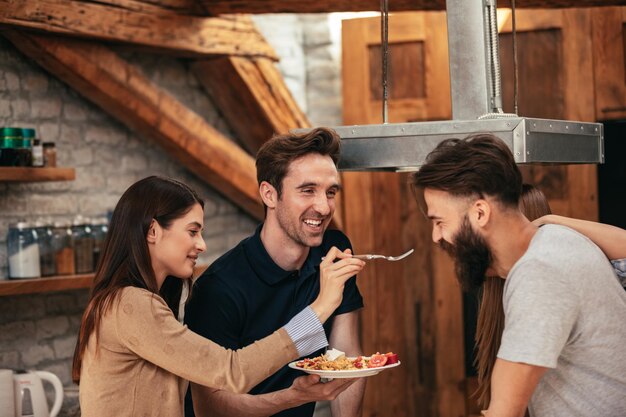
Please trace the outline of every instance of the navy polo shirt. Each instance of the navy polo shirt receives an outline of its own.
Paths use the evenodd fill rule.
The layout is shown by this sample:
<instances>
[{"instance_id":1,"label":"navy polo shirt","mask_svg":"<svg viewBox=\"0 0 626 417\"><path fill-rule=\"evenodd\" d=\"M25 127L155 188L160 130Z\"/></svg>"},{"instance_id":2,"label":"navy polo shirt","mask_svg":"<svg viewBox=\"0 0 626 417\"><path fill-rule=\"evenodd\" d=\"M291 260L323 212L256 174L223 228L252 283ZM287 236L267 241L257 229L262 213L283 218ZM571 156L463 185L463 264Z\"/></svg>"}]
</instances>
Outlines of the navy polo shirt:
<instances>
[{"instance_id":1,"label":"navy polo shirt","mask_svg":"<svg viewBox=\"0 0 626 417\"><path fill-rule=\"evenodd\" d=\"M349 240L341 231L327 230L319 247L312 248L300 271L285 271L274 262L267 252L260 238L262 223L253 235L241 241L238 245L214 262L196 281L185 311L185 322L191 330L227 348L234 349L242 348L269 335L286 324L294 316L314 301L319 293L319 265L323 257L333 245L343 250L351 247ZM325 324L324 328L328 339L334 316L356 310L364 306L354 275L346 282L342 302ZM286 366L250 390L251 395L272 392L289 387L295 378L304 374ZM309 417L313 415L315 403L310 403L299 407L286 410L275 415L283 417ZM189 392L186 401L186 417L194 416ZM320 350L309 357L320 355L324 350Z\"/></svg>"}]
</instances>

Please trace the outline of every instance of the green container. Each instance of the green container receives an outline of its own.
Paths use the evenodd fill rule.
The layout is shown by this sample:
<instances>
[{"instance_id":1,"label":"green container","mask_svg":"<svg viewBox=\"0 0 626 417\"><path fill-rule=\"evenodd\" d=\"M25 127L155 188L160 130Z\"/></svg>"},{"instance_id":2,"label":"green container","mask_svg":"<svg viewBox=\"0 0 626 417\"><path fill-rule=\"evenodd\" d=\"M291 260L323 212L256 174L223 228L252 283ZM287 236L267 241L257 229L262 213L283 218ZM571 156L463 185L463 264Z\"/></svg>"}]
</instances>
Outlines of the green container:
<instances>
[{"instance_id":1,"label":"green container","mask_svg":"<svg viewBox=\"0 0 626 417\"><path fill-rule=\"evenodd\" d=\"M36 135L35 129L29 128L23 128L21 129L22 133L22 137L25 139L29 139L31 140L35 139Z\"/></svg>"},{"instance_id":2,"label":"green container","mask_svg":"<svg viewBox=\"0 0 626 417\"><path fill-rule=\"evenodd\" d=\"M22 142L21 132L14 128L4 128L0 128L0 166L18 166L19 156L18 148L21 148Z\"/></svg>"},{"instance_id":3,"label":"green container","mask_svg":"<svg viewBox=\"0 0 626 417\"><path fill-rule=\"evenodd\" d=\"M19 128L4 127L0 128L0 139L12 139L10 138L18 139L22 139L23 137L23 129Z\"/></svg>"},{"instance_id":4,"label":"green container","mask_svg":"<svg viewBox=\"0 0 626 417\"><path fill-rule=\"evenodd\" d=\"M24 167L31 166L32 162L31 139L24 139L23 133L23 129L20 128L4 127L0 129L0 139L1 143L0 154L0 166L20 166Z\"/></svg>"}]
</instances>

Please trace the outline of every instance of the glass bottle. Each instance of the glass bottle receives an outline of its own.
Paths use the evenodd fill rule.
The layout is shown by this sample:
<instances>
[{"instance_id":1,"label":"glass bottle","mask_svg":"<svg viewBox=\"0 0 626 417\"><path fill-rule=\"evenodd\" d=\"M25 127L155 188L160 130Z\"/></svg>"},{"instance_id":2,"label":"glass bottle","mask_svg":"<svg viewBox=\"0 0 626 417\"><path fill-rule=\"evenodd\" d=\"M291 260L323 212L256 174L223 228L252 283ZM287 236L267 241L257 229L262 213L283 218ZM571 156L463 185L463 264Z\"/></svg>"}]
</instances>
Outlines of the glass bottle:
<instances>
[{"instance_id":1,"label":"glass bottle","mask_svg":"<svg viewBox=\"0 0 626 417\"><path fill-rule=\"evenodd\" d=\"M47 167L56 167L57 165L56 158L57 160L57 154L56 147L54 142L43 142L43 146L44 166Z\"/></svg>"},{"instance_id":2,"label":"glass bottle","mask_svg":"<svg viewBox=\"0 0 626 417\"><path fill-rule=\"evenodd\" d=\"M53 248L53 235L52 226L49 221L47 222L41 219L40 219L35 222L35 229L38 235L39 241L41 277L52 276L56 274L56 267L55 254Z\"/></svg>"},{"instance_id":3,"label":"glass bottle","mask_svg":"<svg viewBox=\"0 0 626 417\"><path fill-rule=\"evenodd\" d=\"M40 139L36 138L36 133L35 129L29 128L23 128L22 133L24 140L30 140L32 145L31 149L32 155L32 167L44 167L43 146Z\"/></svg>"},{"instance_id":4,"label":"glass bottle","mask_svg":"<svg viewBox=\"0 0 626 417\"><path fill-rule=\"evenodd\" d=\"M32 166L32 138L22 138L20 144L17 149L18 149L18 166L23 167L28 167ZM17 129L21 132L23 129Z\"/></svg>"},{"instance_id":5,"label":"glass bottle","mask_svg":"<svg viewBox=\"0 0 626 417\"><path fill-rule=\"evenodd\" d=\"M93 270L95 271L97 268L105 238L108 232L108 222L105 217L101 217L96 219L92 221L92 232L94 239L94 247Z\"/></svg>"},{"instance_id":6,"label":"glass bottle","mask_svg":"<svg viewBox=\"0 0 626 417\"><path fill-rule=\"evenodd\" d=\"M52 242L52 246L54 254L56 266L56 271L57 275L70 275L75 274L74 257L74 246L72 237L72 233L69 222L65 221L58 221L54 223Z\"/></svg>"},{"instance_id":7,"label":"glass bottle","mask_svg":"<svg viewBox=\"0 0 626 417\"><path fill-rule=\"evenodd\" d=\"M94 238L88 221L81 216L77 216L74 221L72 227L72 233L74 244L74 248L75 270L77 274L80 274L93 272L94 256Z\"/></svg>"},{"instance_id":8,"label":"glass bottle","mask_svg":"<svg viewBox=\"0 0 626 417\"><path fill-rule=\"evenodd\" d=\"M26 222L20 222L10 226L7 238L9 265L9 278L14 279L35 278L40 276L40 263L39 242L36 229Z\"/></svg>"}]
</instances>

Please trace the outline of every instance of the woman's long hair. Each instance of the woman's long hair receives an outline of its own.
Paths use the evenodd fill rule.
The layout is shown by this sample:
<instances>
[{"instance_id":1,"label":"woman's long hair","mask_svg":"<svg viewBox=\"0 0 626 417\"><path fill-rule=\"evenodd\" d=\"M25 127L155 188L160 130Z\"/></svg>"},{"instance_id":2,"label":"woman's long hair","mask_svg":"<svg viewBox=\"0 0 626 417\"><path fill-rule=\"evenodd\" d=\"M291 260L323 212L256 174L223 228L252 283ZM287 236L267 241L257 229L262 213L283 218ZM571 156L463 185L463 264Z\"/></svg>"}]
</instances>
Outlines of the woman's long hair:
<instances>
[{"instance_id":1,"label":"woman's long hair","mask_svg":"<svg viewBox=\"0 0 626 417\"><path fill-rule=\"evenodd\" d=\"M478 376L478 387L477 392L479 405L485 408L489 406L491 389L491 378L501 341L504 328L505 318L502 300L505 280L499 277L487 277L482 287L475 340L477 352L475 360ZM531 221L544 215L551 214L551 210L548 201L542 192L530 184L523 184L519 203L519 207L523 214Z\"/></svg>"},{"instance_id":2,"label":"woman's long hair","mask_svg":"<svg viewBox=\"0 0 626 417\"><path fill-rule=\"evenodd\" d=\"M187 214L196 203L204 207L204 203L191 188L176 180L155 176L151 176L134 183L122 195L113 212L108 232L103 245L101 257L96 268L94 283L89 302L83 315L79 335L74 354L72 376L74 382L79 383L83 355L90 337L94 333L98 338L101 319L110 308L122 288L131 286L147 290L163 297L176 316L177 314L184 280L168 277L159 291L151 261L146 238L153 219L166 229L170 227L173 221Z\"/></svg>"}]
</instances>

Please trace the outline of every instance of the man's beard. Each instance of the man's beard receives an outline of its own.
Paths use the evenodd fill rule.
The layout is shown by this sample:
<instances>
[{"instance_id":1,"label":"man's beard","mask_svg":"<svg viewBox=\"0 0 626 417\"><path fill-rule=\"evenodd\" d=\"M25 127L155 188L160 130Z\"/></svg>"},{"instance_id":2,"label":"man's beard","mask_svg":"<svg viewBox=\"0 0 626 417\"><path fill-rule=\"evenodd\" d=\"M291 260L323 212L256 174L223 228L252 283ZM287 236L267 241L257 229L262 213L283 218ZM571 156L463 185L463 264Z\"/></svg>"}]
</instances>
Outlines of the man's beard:
<instances>
[{"instance_id":1,"label":"man's beard","mask_svg":"<svg viewBox=\"0 0 626 417\"><path fill-rule=\"evenodd\" d=\"M492 262L492 256L491 251L483 237L472 229L467 215L465 215L463 221L459 230L453 238L455 243L451 244L443 239L438 240L439 246L447 252L454 260L457 277L462 287L466 291L478 290L482 285L485 279L486 272Z\"/></svg>"},{"instance_id":2,"label":"man's beard","mask_svg":"<svg viewBox=\"0 0 626 417\"><path fill-rule=\"evenodd\" d=\"M322 220L322 227L320 233L317 235L310 235L303 230L300 222L300 218L294 218L288 211L282 208L276 210L278 225L288 237L292 241L301 246L306 247L316 247L321 245L323 236L328 225L325 218L323 219L315 213L307 214L302 217Z\"/></svg>"}]
</instances>

